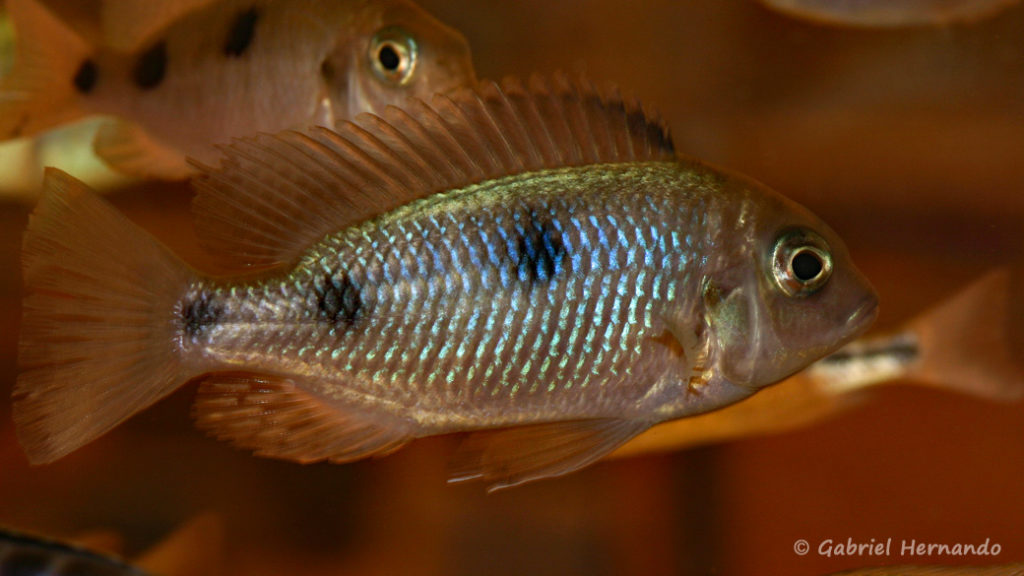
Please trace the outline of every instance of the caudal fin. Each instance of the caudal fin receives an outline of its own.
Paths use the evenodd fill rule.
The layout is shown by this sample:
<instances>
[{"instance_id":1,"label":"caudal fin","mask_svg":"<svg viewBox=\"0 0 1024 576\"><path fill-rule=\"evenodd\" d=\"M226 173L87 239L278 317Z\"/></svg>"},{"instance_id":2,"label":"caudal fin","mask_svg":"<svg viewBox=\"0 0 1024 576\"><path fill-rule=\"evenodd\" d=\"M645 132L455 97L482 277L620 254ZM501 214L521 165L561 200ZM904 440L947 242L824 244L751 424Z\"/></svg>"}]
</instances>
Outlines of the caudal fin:
<instances>
[{"instance_id":1,"label":"caudal fin","mask_svg":"<svg viewBox=\"0 0 1024 576\"><path fill-rule=\"evenodd\" d=\"M1024 396L1024 271L1013 268L1001 268L976 281L963 291L912 321L909 326L917 337L920 349L920 360L908 376L923 383L995 400L1015 400Z\"/></svg>"},{"instance_id":2,"label":"caudal fin","mask_svg":"<svg viewBox=\"0 0 1024 576\"><path fill-rule=\"evenodd\" d=\"M190 280L192 272L159 243L102 200L83 183L52 167L45 173L43 198L31 216L23 245L23 271L26 289L19 346L19 375L14 394L14 416L18 437L31 462L44 463L54 461L110 430L119 423L178 388L189 378L182 370L174 342L179 325L174 321L176 302Z\"/></svg>"},{"instance_id":3,"label":"caudal fin","mask_svg":"<svg viewBox=\"0 0 1024 576\"><path fill-rule=\"evenodd\" d=\"M33 134L57 125L77 119L84 114L77 103L76 84L81 88L90 88L90 81L95 81L95 68L91 72L85 63L91 50L90 46L36 0L7 0L6 5L15 29L16 41L15 61L11 72L0 81L0 141Z\"/></svg>"}]
</instances>

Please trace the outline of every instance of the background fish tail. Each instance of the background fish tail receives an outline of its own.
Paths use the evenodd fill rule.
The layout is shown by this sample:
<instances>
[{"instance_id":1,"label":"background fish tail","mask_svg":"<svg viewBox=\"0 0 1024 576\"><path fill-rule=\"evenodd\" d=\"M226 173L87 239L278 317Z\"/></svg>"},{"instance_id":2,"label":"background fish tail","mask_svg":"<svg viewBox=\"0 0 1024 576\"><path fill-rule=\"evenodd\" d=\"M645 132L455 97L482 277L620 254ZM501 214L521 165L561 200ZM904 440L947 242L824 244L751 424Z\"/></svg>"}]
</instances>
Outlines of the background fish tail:
<instances>
[{"instance_id":1,"label":"background fish tail","mask_svg":"<svg viewBox=\"0 0 1024 576\"><path fill-rule=\"evenodd\" d=\"M96 67L88 59L91 47L36 0L8 0L6 4L16 30L17 53L14 67L9 75L0 81L0 141L33 134L63 123L75 120L85 113L78 107L76 90L87 92L96 80Z\"/></svg>"},{"instance_id":2,"label":"background fish tail","mask_svg":"<svg viewBox=\"0 0 1024 576\"><path fill-rule=\"evenodd\" d=\"M170 252L93 193L87 186L58 170L47 169L43 197L30 220L23 244L23 261L26 292L19 350L20 375L15 390L14 418L21 443L33 464L54 461L110 430L120 422L175 390L190 377L182 368L175 342L181 326L176 315L177 301L193 273Z\"/></svg>"},{"instance_id":3,"label":"background fish tail","mask_svg":"<svg viewBox=\"0 0 1024 576\"><path fill-rule=\"evenodd\" d=\"M996 400L1015 400L1024 396L1024 299L1024 272L1018 268L1006 267L989 273L962 291L914 320L910 326L919 338L922 358L911 377L931 385Z\"/></svg>"}]
</instances>

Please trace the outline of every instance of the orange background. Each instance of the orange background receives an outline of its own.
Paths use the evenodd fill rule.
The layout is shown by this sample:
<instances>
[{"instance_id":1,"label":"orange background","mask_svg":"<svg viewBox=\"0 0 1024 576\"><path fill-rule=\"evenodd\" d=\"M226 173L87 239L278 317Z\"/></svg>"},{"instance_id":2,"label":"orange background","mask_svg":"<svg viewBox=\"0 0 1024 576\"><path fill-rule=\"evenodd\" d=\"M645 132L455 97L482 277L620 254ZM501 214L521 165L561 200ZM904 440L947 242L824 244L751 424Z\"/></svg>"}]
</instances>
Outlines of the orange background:
<instances>
[{"instance_id":1,"label":"orange background","mask_svg":"<svg viewBox=\"0 0 1024 576\"><path fill-rule=\"evenodd\" d=\"M824 538L979 543L988 538L1002 546L1001 555L977 562L1024 561L1024 424L1022 408L907 386L879 389L862 405L814 427L721 445L603 463L571 476L485 496L481 484L446 486L446 461L454 443L446 438L418 442L386 459L341 466L304 466L258 459L207 438L192 428L188 415L191 391L188 387L94 443L53 465L30 469L13 436L8 397L14 381L20 296L18 245L29 208L10 202L0 205L0 450L0 523L65 536L101 527L124 533L129 555L151 544L197 512L214 510L227 521L226 564L231 574L777 574L810 575L873 564L915 561L910 558L820 558L814 549ZM617 82L664 112L680 151L751 175L805 204L835 227L882 296L881 328L895 326L997 265L1020 261L1024 247L1024 6L976 24L897 31L847 30L816 26L775 14L748 0L516 1L430 0L425 7L467 35L481 78L569 69ZM149 184L112 195L117 206L191 260L201 262L190 227L187 187ZM800 558L792 549L798 537L810 541L812 553Z\"/></svg>"}]
</instances>

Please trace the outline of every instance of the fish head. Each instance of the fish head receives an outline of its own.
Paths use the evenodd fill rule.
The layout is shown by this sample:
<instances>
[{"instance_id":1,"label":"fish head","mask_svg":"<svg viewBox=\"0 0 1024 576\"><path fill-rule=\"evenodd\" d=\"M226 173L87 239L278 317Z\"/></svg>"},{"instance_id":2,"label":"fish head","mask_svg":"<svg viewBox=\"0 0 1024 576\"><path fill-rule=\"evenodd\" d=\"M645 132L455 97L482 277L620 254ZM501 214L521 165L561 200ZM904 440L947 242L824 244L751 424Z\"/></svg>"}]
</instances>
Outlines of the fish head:
<instances>
[{"instance_id":1,"label":"fish head","mask_svg":"<svg viewBox=\"0 0 1024 576\"><path fill-rule=\"evenodd\" d=\"M853 264L846 246L834 231L809 211L756 182L738 176L727 179L726 186L735 188L740 209L722 228L728 230L722 256L704 278L702 293L712 372L738 386L755 389L780 381L839 348L865 331L877 316L877 297L871 284Z\"/></svg>"},{"instance_id":2,"label":"fish head","mask_svg":"<svg viewBox=\"0 0 1024 576\"><path fill-rule=\"evenodd\" d=\"M343 34L322 65L325 93L332 103L336 120L346 120L365 112L380 114L389 104L404 108L411 99L428 100L432 95L475 85L476 78L468 42L462 34L444 24L416 5L405 0L383 0L364 3L353 21L352 32Z\"/></svg>"}]
</instances>

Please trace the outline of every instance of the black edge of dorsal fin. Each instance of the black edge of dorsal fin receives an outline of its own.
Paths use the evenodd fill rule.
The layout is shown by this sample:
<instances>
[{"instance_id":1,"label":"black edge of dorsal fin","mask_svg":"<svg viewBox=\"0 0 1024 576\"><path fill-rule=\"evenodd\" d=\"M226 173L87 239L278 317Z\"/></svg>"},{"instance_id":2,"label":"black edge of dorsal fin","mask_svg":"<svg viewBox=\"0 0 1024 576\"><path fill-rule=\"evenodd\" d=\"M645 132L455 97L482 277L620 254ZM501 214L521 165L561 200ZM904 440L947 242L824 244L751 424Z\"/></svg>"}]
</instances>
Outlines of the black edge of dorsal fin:
<instances>
[{"instance_id":1,"label":"black edge of dorsal fin","mask_svg":"<svg viewBox=\"0 0 1024 576\"><path fill-rule=\"evenodd\" d=\"M331 130L321 127L239 139L221 149L225 154L219 169L192 162L201 172L195 179L197 229L206 246L237 262L261 266L293 261L323 236L430 194L505 176L545 169L601 163L672 160L676 155L666 126L656 115L644 110L634 98L624 98L616 88L599 88L584 78L560 74L549 77L534 75L525 81L511 78L433 97L429 102L414 100L403 109L388 107L380 117L364 114Z\"/></svg>"}]
</instances>

